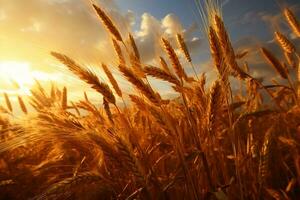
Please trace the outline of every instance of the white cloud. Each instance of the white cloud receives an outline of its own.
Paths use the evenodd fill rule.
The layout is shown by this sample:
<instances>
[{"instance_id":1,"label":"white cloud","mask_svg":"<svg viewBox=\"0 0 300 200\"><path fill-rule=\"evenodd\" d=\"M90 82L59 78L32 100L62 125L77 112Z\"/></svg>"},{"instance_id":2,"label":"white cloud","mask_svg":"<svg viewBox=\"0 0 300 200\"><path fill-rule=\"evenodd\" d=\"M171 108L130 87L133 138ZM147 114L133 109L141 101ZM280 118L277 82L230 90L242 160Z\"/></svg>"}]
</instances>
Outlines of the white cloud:
<instances>
[{"instance_id":1,"label":"white cloud","mask_svg":"<svg viewBox=\"0 0 300 200\"><path fill-rule=\"evenodd\" d=\"M148 13L144 13L141 18L142 18L141 24L140 26L140 30L136 32L136 35L141 38L146 37L152 35L161 35L162 32L161 25L160 21L150 14Z\"/></svg>"},{"instance_id":2,"label":"white cloud","mask_svg":"<svg viewBox=\"0 0 300 200\"><path fill-rule=\"evenodd\" d=\"M178 18L175 14L169 14L163 18L162 21L162 28L166 31L164 32L170 35L175 35L175 34L183 32L183 29L181 23Z\"/></svg>"},{"instance_id":3,"label":"white cloud","mask_svg":"<svg viewBox=\"0 0 300 200\"><path fill-rule=\"evenodd\" d=\"M187 29L183 29L184 26L176 15L171 13L167 15L162 19L158 19L150 14L148 13L144 13L141 18L141 22L140 29L135 32L136 40L141 52L142 58L146 61L153 61L157 56L162 54L161 43L161 38L165 37L169 39L173 45L176 50L177 45L175 43L175 37L177 33L184 34L185 39L188 47L191 53L195 53L194 51L198 50L201 43L199 38L195 38L193 35L197 29L194 23Z\"/></svg>"}]
</instances>

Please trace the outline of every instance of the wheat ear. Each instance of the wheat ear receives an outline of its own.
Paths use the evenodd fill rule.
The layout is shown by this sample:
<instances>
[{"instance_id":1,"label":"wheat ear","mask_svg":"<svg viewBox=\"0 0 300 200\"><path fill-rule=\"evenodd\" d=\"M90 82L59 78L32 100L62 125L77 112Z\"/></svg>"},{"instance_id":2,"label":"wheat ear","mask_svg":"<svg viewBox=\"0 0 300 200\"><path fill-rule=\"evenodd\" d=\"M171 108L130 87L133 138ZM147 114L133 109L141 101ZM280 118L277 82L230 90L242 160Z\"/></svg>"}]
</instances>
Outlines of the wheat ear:
<instances>
[{"instance_id":1,"label":"wheat ear","mask_svg":"<svg viewBox=\"0 0 300 200\"><path fill-rule=\"evenodd\" d=\"M269 63L277 72L283 79L288 79L287 74L283 66L280 62L272 53L273 52L271 52L265 48L261 48L261 51L264 57Z\"/></svg>"},{"instance_id":2,"label":"wheat ear","mask_svg":"<svg viewBox=\"0 0 300 200\"><path fill-rule=\"evenodd\" d=\"M189 52L186 44L182 35L181 34L177 34L176 36L177 42L182 52L185 56L186 59L192 68L195 76L197 79L198 80L199 80L196 70L193 63L192 64L192 59Z\"/></svg>"},{"instance_id":3,"label":"wheat ear","mask_svg":"<svg viewBox=\"0 0 300 200\"><path fill-rule=\"evenodd\" d=\"M211 89L209 100L208 111L208 115L207 113L208 119L208 128L209 132L214 134L218 126L218 118L220 115L221 114L220 111L222 107L222 89L221 85L219 81L216 81L213 85Z\"/></svg>"},{"instance_id":4,"label":"wheat ear","mask_svg":"<svg viewBox=\"0 0 300 200\"><path fill-rule=\"evenodd\" d=\"M93 3L93 7L101 20L104 25L109 32L113 35L115 39L119 41L123 41L120 33L117 28L114 24L110 18L101 8L94 4Z\"/></svg>"},{"instance_id":5,"label":"wheat ear","mask_svg":"<svg viewBox=\"0 0 300 200\"><path fill-rule=\"evenodd\" d=\"M129 37L130 46L132 47L134 55L139 62L140 60L140 54L135 41L132 35L129 33L128 39Z\"/></svg>"},{"instance_id":6,"label":"wheat ear","mask_svg":"<svg viewBox=\"0 0 300 200\"><path fill-rule=\"evenodd\" d=\"M103 106L105 111L108 118L111 122L113 125L114 122L110 108L109 103L105 98L104 96L103 99Z\"/></svg>"},{"instance_id":7,"label":"wheat ear","mask_svg":"<svg viewBox=\"0 0 300 200\"><path fill-rule=\"evenodd\" d=\"M174 84L176 85L180 85L180 81L173 75L170 74L159 68L151 66L147 66L143 68L145 69L144 70L147 75L163 80Z\"/></svg>"},{"instance_id":8,"label":"wheat ear","mask_svg":"<svg viewBox=\"0 0 300 200\"><path fill-rule=\"evenodd\" d=\"M115 104L116 102L115 97L113 93L107 84L100 82L98 78L94 73L89 70L85 69L79 65L73 60L67 56L59 53L54 52L50 53L57 59L61 62L68 67L68 69L76 75L87 83L91 85L91 87L104 96L110 103Z\"/></svg>"},{"instance_id":9,"label":"wheat ear","mask_svg":"<svg viewBox=\"0 0 300 200\"><path fill-rule=\"evenodd\" d=\"M28 112L25 104L21 96L18 96L18 101L21 109L24 114L27 114Z\"/></svg>"},{"instance_id":10,"label":"wheat ear","mask_svg":"<svg viewBox=\"0 0 300 200\"><path fill-rule=\"evenodd\" d=\"M227 32L224 24L221 18L217 15L216 14L214 20L215 24L215 28L216 34L218 38L221 47L223 58L225 59L225 63L230 67L232 75L239 78L244 79L247 77L246 73L241 70L238 65L236 60L234 51L232 46Z\"/></svg>"},{"instance_id":11,"label":"wheat ear","mask_svg":"<svg viewBox=\"0 0 300 200\"><path fill-rule=\"evenodd\" d=\"M295 46L281 33L276 31L274 34L275 36L275 38L280 45L283 50L288 53L291 54L295 52Z\"/></svg>"},{"instance_id":12,"label":"wheat ear","mask_svg":"<svg viewBox=\"0 0 300 200\"><path fill-rule=\"evenodd\" d=\"M271 150L272 138L274 129L274 125L273 127L269 128L264 137L264 139L262 147L260 152L259 171L259 179L260 187L262 187L265 183L267 177L269 173L269 162L271 154Z\"/></svg>"},{"instance_id":13,"label":"wheat ear","mask_svg":"<svg viewBox=\"0 0 300 200\"><path fill-rule=\"evenodd\" d=\"M105 64L102 64L103 71L104 71L106 75L109 80L115 91L119 97L122 97L122 92L116 80L111 72Z\"/></svg>"},{"instance_id":14,"label":"wheat ear","mask_svg":"<svg viewBox=\"0 0 300 200\"><path fill-rule=\"evenodd\" d=\"M141 78L146 78L146 76L143 70L143 68L141 62L140 54L135 41L132 35L130 33L129 36L129 42L131 47L133 51L131 52L129 52L129 56L132 67L137 75Z\"/></svg>"},{"instance_id":15,"label":"wheat ear","mask_svg":"<svg viewBox=\"0 0 300 200\"><path fill-rule=\"evenodd\" d=\"M161 69L163 69L166 73L171 74L172 74L166 62L163 57L159 57L159 61Z\"/></svg>"},{"instance_id":16,"label":"wheat ear","mask_svg":"<svg viewBox=\"0 0 300 200\"><path fill-rule=\"evenodd\" d=\"M118 58L119 64L121 64L125 65L126 63L125 59L123 55L122 50L120 46L116 40L114 39L112 39L114 49Z\"/></svg>"},{"instance_id":17,"label":"wheat ear","mask_svg":"<svg viewBox=\"0 0 300 200\"><path fill-rule=\"evenodd\" d=\"M63 110L67 109L67 88L65 87L63 88L62 101L62 108Z\"/></svg>"},{"instance_id":18,"label":"wheat ear","mask_svg":"<svg viewBox=\"0 0 300 200\"><path fill-rule=\"evenodd\" d=\"M126 163L128 167L134 175L140 184L145 185L145 181L144 172L140 163L135 156L131 147L124 139L118 136L115 136L115 139L116 145L119 151Z\"/></svg>"},{"instance_id":19,"label":"wheat ear","mask_svg":"<svg viewBox=\"0 0 300 200\"><path fill-rule=\"evenodd\" d=\"M175 71L177 75L180 79L188 80L188 78L185 72L183 67L182 66L176 53L175 52L175 51L169 42L169 41L163 38L162 37L162 42L164 49L166 52L170 60Z\"/></svg>"},{"instance_id":20,"label":"wheat ear","mask_svg":"<svg viewBox=\"0 0 300 200\"><path fill-rule=\"evenodd\" d=\"M223 72L224 72L222 68L222 54L220 45L215 31L212 27L209 27L208 37L210 46L210 51L214 62L215 68L216 66L218 73L219 71L220 76L223 76Z\"/></svg>"},{"instance_id":21,"label":"wheat ear","mask_svg":"<svg viewBox=\"0 0 300 200\"><path fill-rule=\"evenodd\" d=\"M5 99L6 105L10 112L13 112L13 108L11 102L7 93L5 93L3 94Z\"/></svg>"},{"instance_id":22,"label":"wheat ear","mask_svg":"<svg viewBox=\"0 0 300 200\"><path fill-rule=\"evenodd\" d=\"M296 35L299 37L300 37L300 24L299 22L293 13L290 9L286 8L285 10L284 8L284 15L287 21L295 34Z\"/></svg>"},{"instance_id":23,"label":"wheat ear","mask_svg":"<svg viewBox=\"0 0 300 200\"><path fill-rule=\"evenodd\" d=\"M119 65L119 69L120 71L127 80L131 83L154 104L159 105L160 103L160 99L157 94L153 91L151 87L143 82L140 78L136 76L134 72L130 69L123 65Z\"/></svg>"},{"instance_id":24,"label":"wheat ear","mask_svg":"<svg viewBox=\"0 0 300 200\"><path fill-rule=\"evenodd\" d=\"M177 42L182 52L185 56L185 57L188 62L192 62L192 60L186 44L182 35L178 33L177 35L176 33L176 36Z\"/></svg>"}]
</instances>

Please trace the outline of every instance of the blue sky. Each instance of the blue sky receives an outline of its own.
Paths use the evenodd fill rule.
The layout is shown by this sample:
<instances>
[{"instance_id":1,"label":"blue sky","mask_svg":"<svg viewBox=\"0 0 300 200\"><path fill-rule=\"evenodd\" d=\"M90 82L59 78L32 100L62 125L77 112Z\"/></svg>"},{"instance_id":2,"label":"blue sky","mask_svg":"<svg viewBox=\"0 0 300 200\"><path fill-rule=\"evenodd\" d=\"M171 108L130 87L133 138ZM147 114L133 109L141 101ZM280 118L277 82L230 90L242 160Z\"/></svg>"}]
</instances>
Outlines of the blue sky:
<instances>
[{"instance_id":1,"label":"blue sky","mask_svg":"<svg viewBox=\"0 0 300 200\"><path fill-rule=\"evenodd\" d=\"M291 6L299 4L299 0L254 0L222 0L219 2L225 2L223 9L224 18L227 23L232 30L232 37L237 38L240 36L253 33L254 32L258 35L265 38L269 36L270 31L268 29L268 25L260 21L258 24L252 24L248 23L241 27L239 23L235 25L232 21L235 22L244 17L246 13L263 12L273 14L277 14L286 6ZM158 18L162 18L168 13L175 13L180 18L181 22L187 26L194 22L201 23L200 19L194 4L194 0L116 0L122 11L130 10L134 11L137 16L141 16L144 12L148 12ZM137 20L139 23L139 18Z\"/></svg>"}]
</instances>

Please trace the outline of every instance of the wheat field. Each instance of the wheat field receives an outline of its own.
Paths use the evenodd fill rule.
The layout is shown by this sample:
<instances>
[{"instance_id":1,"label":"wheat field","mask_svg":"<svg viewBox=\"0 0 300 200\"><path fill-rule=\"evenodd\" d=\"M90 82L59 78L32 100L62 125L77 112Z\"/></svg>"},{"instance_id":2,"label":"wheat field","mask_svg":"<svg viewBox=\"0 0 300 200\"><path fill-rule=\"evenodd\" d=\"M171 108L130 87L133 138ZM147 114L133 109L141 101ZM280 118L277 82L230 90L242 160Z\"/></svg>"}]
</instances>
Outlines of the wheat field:
<instances>
[{"instance_id":1,"label":"wheat field","mask_svg":"<svg viewBox=\"0 0 300 200\"><path fill-rule=\"evenodd\" d=\"M160 199L215 199L219 200L234 199L300 199L300 57L295 46L285 34L274 30L274 38L281 49L283 59L276 57L267 47L260 47L259 51L265 60L265 67L272 67L285 84L274 82L271 86L252 76L251 63L240 63L247 55L247 51L238 53L234 49L219 9L213 5L208 5L206 11L206 33L210 47L211 57L217 78L212 85L206 85L206 74L197 74L189 51L182 33L176 34L177 44L176 48L167 38L161 38L161 47L164 52L156 66L142 63L139 50L132 35L122 35L111 19L101 7L92 5L101 25L105 27L110 36L119 63L117 69L132 87L131 93L123 91L111 70L110 63L100 65L109 82L103 82L92 70L77 63L76 58L72 58L60 52L51 52L52 57L103 98L103 106L94 104L85 92L80 101L69 101L67 87L60 88L54 84L49 92L38 81L32 90L29 101L20 95L17 99L25 117L20 120L15 120L11 117L14 109L8 94L4 94L5 103L0 108L0 199ZM153 78L170 85L177 94L177 98L163 99L150 83L149 78ZM300 39L300 23L290 8L285 8L282 13L294 35ZM238 80L246 92L233 91L231 79ZM189 75L178 56L183 56L195 73ZM28 107L33 107L35 112L29 112Z\"/></svg>"}]
</instances>

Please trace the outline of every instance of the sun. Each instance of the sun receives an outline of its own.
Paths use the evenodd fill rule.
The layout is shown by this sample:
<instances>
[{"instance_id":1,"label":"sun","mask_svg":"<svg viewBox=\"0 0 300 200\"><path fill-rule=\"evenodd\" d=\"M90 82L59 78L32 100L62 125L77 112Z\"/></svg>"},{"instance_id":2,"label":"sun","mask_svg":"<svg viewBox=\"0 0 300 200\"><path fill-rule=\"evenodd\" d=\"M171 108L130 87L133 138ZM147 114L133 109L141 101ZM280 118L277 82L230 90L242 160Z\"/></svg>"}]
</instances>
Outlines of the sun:
<instances>
[{"instance_id":1,"label":"sun","mask_svg":"<svg viewBox=\"0 0 300 200\"><path fill-rule=\"evenodd\" d=\"M0 62L0 78L6 82L10 82L15 84L13 85L17 85L18 93L28 94L30 90L30 89L34 83L34 77L32 72L30 68L31 64L27 62L15 61L3 61L5 62Z\"/></svg>"}]
</instances>

